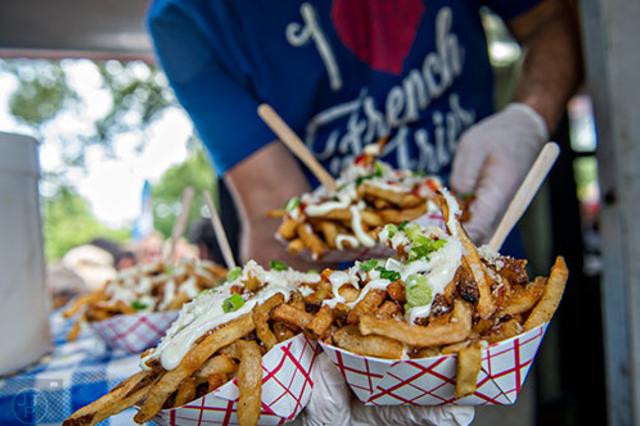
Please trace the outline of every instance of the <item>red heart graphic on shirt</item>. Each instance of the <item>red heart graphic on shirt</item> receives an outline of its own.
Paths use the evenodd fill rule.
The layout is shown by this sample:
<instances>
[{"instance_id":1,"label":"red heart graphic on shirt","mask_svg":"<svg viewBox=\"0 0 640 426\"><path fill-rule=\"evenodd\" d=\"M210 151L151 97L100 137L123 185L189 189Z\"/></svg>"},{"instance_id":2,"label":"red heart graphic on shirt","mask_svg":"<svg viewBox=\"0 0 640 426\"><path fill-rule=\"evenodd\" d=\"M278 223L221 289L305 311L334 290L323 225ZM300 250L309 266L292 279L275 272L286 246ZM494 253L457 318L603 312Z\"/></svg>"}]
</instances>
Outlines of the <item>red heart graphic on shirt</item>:
<instances>
[{"instance_id":1,"label":"red heart graphic on shirt","mask_svg":"<svg viewBox=\"0 0 640 426\"><path fill-rule=\"evenodd\" d=\"M331 15L338 35L344 44L361 60L370 65L373 69L397 75L401 74L405 58L409 53L414 42L425 7L422 0L333 0Z\"/></svg>"}]
</instances>

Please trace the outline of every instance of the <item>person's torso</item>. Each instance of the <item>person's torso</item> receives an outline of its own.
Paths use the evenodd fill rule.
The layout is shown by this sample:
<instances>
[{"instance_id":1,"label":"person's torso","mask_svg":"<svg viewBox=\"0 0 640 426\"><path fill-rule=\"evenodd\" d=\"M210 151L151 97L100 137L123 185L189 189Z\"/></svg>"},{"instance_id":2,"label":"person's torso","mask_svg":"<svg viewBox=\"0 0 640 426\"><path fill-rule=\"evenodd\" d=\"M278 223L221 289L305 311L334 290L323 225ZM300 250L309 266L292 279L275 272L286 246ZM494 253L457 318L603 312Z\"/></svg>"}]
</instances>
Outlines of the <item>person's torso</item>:
<instances>
[{"instance_id":1,"label":"person's torso","mask_svg":"<svg viewBox=\"0 0 640 426\"><path fill-rule=\"evenodd\" d=\"M285 0L259 2L246 0L197 0L198 16L194 17L211 43L222 65L234 80L249 90L256 99L270 103L300 135L318 158L335 174L362 151L364 146L386 135L392 136L386 145L383 158L396 166L420 170L444 176L448 174L459 135L472 124L493 111L493 79L477 2L472 0L349 0L315 1Z\"/></svg>"}]
</instances>

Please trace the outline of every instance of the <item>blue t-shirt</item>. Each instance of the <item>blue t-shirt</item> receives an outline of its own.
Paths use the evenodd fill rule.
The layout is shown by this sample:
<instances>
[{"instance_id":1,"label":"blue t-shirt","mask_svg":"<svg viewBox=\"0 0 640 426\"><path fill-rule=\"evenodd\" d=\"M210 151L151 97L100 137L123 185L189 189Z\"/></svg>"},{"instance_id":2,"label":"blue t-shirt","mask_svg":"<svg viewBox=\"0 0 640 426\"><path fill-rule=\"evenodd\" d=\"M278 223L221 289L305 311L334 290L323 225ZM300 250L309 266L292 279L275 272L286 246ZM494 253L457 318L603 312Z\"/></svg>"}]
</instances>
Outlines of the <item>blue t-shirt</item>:
<instances>
[{"instance_id":1,"label":"blue t-shirt","mask_svg":"<svg viewBox=\"0 0 640 426\"><path fill-rule=\"evenodd\" d=\"M200 136L211 154L219 175L276 138L255 113L260 102L270 103L301 137L316 156L334 174L361 152L364 146L390 134L383 158L395 166L447 176L459 135L467 128L493 112L493 79L479 9L486 5L507 20L528 11L541 0L309 0L252 1L248 0L155 0L149 12L148 24L159 59L179 100L189 113Z\"/></svg>"}]
</instances>

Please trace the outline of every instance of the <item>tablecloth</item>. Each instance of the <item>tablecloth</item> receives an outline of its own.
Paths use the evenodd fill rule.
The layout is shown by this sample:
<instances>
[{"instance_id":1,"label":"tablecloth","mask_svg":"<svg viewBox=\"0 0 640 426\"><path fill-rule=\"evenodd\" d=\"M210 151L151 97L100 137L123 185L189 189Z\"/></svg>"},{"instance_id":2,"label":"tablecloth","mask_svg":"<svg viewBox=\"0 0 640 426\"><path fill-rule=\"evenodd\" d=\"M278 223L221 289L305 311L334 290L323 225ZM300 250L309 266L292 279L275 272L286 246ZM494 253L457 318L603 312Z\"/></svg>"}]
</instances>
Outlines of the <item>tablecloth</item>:
<instances>
[{"instance_id":1,"label":"tablecloth","mask_svg":"<svg viewBox=\"0 0 640 426\"><path fill-rule=\"evenodd\" d=\"M119 350L112 351L93 333L89 327L85 327L76 341L67 343L66 336L73 322L63 318L60 310L50 315L50 324L53 338L52 345L52 352L33 365L16 374L0 378L0 425L58 425L74 411L99 397L138 369L139 355L131 355ZM132 408L100 423L100 425L132 425L135 412Z\"/></svg>"}]
</instances>

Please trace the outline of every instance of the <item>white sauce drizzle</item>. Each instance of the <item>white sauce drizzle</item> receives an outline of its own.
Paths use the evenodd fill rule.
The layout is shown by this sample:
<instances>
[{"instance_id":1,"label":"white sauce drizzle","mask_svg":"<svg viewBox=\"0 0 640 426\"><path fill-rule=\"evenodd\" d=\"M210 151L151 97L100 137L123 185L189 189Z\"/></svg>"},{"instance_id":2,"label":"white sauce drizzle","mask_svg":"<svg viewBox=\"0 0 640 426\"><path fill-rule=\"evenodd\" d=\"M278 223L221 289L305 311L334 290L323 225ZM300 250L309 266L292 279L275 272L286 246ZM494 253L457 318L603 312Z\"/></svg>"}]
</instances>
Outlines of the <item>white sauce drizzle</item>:
<instances>
[{"instance_id":1,"label":"white sauce drizzle","mask_svg":"<svg viewBox=\"0 0 640 426\"><path fill-rule=\"evenodd\" d=\"M334 210L340 209L344 209L348 208L351 203L350 200L346 200L342 201L330 201L326 202L316 205L310 205L306 206L305 211L306 215L312 217L325 215Z\"/></svg>"},{"instance_id":2,"label":"white sauce drizzle","mask_svg":"<svg viewBox=\"0 0 640 426\"><path fill-rule=\"evenodd\" d=\"M339 250L343 250L346 248L345 243L347 243L349 248L356 248L360 246L359 240L353 236L345 234L337 234L335 241L336 246Z\"/></svg>"},{"instance_id":3,"label":"white sauce drizzle","mask_svg":"<svg viewBox=\"0 0 640 426\"><path fill-rule=\"evenodd\" d=\"M184 305L177 319L171 326L156 348L140 360L142 369L148 369L147 362L153 359L160 359L161 364L167 371L176 367L198 338L208 331L250 312L256 304L262 303L277 293L281 293L287 301L292 291L298 288L301 283L314 283L320 281L320 274L296 272L290 269L286 271L265 270L254 261L249 261L243 270L242 279L246 279L250 275L257 277L264 285L255 295L243 295L245 302L238 310L225 313L222 307L224 300L231 296L231 288L239 284L240 279L232 282L227 282L209 291L201 293L199 297Z\"/></svg>"},{"instance_id":4,"label":"white sauce drizzle","mask_svg":"<svg viewBox=\"0 0 640 426\"><path fill-rule=\"evenodd\" d=\"M460 215L460 209L458 204L454 197L450 193L446 188L442 188L441 192L448 206L449 215L447 219L447 227L450 233L454 237L458 235L458 219Z\"/></svg>"},{"instance_id":5,"label":"white sauce drizzle","mask_svg":"<svg viewBox=\"0 0 640 426\"><path fill-rule=\"evenodd\" d=\"M175 297L176 293L176 284L173 279L169 279L166 283L164 287L163 298L161 302L160 302L158 306L160 310L166 309L170 304Z\"/></svg>"},{"instance_id":6,"label":"white sauce drizzle","mask_svg":"<svg viewBox=\"0 0 640 426\"><path fill-rule=\"evenodd\" d=\"M351 225L357 239L361 242L363 246L368 247L374 247L376 243L374 239L368 234L363 230L360 212L358 206L351 206L350 211L352 216L351 219Z\"/></svg>"},{"instance_id":7,"label":"white sauce drizzle","mask_svg":"<svg viewBox=\"0 0 640 426\"><path fill-rule=\"evenodd\" d=\"M189 278L185 282L181 284L179 291L185 294L191 299L195 298L200 292L199 288L198 288L196 280L193 276Z\"/></svg>"}]
</instances>

